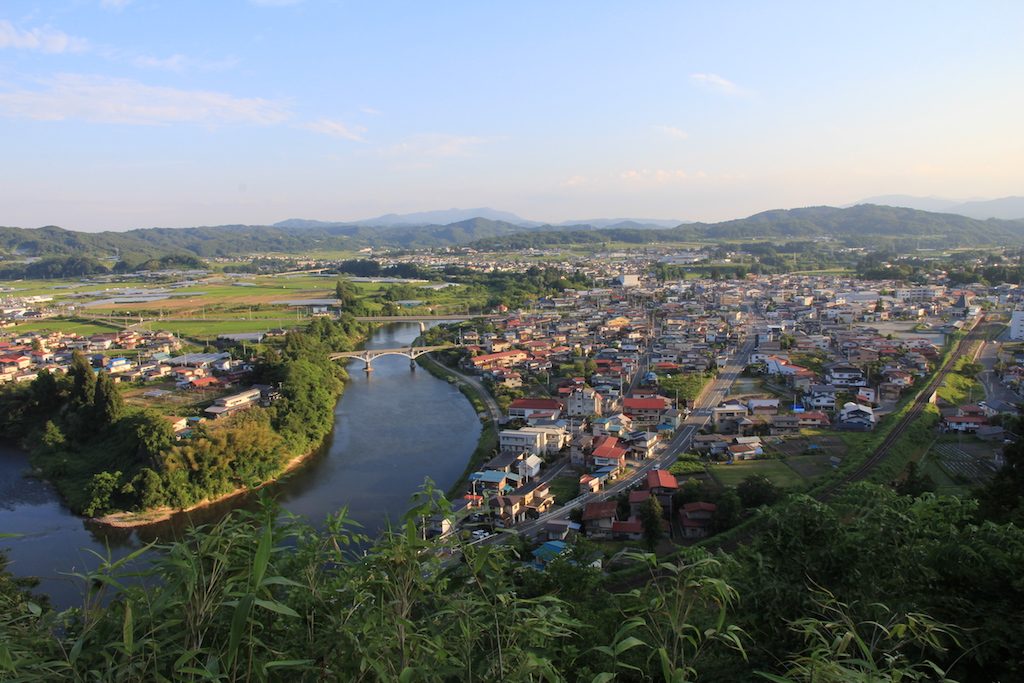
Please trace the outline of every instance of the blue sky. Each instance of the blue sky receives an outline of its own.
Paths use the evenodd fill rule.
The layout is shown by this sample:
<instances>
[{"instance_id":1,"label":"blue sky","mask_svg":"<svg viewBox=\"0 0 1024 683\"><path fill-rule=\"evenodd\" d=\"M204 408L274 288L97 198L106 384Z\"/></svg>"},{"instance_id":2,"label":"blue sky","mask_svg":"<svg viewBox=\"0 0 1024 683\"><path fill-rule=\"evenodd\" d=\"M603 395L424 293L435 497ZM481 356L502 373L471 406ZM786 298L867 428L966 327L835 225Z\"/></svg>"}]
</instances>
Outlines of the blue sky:
<instances>
[{"instance_id":1,"label":"blue sky","mask_svg":"<svg viewBox=\"0 0 1024 683\"><path fill-rule=\"evenodd\" d=\"M84 230L271 222L293 217L348 221L384 213L489 205L540 221L620 216L719 221L771 208L846 203L877 194L901 193L959 198L1024 195L1024 2L645 2L377 2L258 0L80 0L2 1L0 14L0 225L55 225Z\"/></svg>"}]
</instances>

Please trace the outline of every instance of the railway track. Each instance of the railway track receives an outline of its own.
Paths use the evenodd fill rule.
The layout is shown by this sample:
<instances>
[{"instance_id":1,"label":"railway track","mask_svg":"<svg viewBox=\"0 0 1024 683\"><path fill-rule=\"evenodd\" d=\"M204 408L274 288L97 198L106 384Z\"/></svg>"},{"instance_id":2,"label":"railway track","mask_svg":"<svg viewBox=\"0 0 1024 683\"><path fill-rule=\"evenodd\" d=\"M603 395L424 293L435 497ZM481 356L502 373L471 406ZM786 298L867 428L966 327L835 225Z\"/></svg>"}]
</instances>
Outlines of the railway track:
<instances>
[{"instance_id":1,"label":"railway track","mask_svg":"<svg viewBox=\"0 0 1024 683\"><path fill-rule=\"evenodd\" d=\"M892 448L907 430L921 415L927 405L931 402L933 394L937 391L960 359L965 356L975 359L983 346L975 343L984 340L982 330L986 328L977 320L966 336L960 340L943 366L926 386L918 392L910 409L890 431L868 458L855 469L818 492L814 497L820 500L828 500L845 485L863 480L882 462L887 458Z\"/></svg>"}]
</instances>

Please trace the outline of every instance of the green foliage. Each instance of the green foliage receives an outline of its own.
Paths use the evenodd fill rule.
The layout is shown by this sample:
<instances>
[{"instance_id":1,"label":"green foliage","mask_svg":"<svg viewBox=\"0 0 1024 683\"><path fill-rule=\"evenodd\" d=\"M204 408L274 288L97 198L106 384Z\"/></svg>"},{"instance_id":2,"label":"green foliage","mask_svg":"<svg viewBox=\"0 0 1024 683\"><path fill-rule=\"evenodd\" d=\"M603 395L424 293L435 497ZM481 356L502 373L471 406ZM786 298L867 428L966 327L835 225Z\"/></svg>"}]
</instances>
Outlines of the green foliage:
<instances>
[{"instance_id":1,"label":"green foliage","mask_svg":"<svg viewBox=\"0 0 1024 683\"><path fill-rule=\"evenodd\" d=\"M56 615L0 571L0 678L27 681L76 680L111 681L192 680L640 681L753 680L756 676L773 681L1019 680L1022 646L1024 531L1014 525L975 524L973 504L927 495L913 499L862 483L827 505L800 495L762 513L765 533L731 555L684 549L673 562L635 553L628 557L643 574L622 592L588 564L595 548L584 541L541 571L522 568L519 544L466 546L456 537L423 541L415 521L451 510L429 485L404 520L371 547L340 512L319 532L268 507L254 513L235 512L211 528L195 528L156 549L143 582L128 581L130 556L80 576L86 593L83 608Z\"/></svg>"},{"instance_id":2,"label":"green foliage","mask_svg":"<svg viewBox=\"0 0 1024 683\"><path fill-rule=\"evenodd\" d=\"M644 541L649 550L653 552L659 542L664 536L664 532L662 526L662 507L658 499L655 495L650 495L644 502L641 507L639 513L639 517L642 524Z\"/></svg>"},{"instance_id":3,"label":"green foliage","mask_svg":"<svg viewBox=\"0 0 1024 683\"><path fill-rule=\"evenodd\" d=\"M678 394L680 401L691 402L695 400L712 376L706 373L683 373L659 378L659 385L660 393L673 399Z\"/></svg>"},{"instance_id":4,"label":"green foliage","mask_svg":"<svg viewBox=\"0 0 1024 683\"><path fill-rule=\"evenodd\" d=\"M667 469L670 474L678 476L703 473L705 469L704 463L687 460L679 459Z\"/></svg>"},{"instance_id":5,"label":"green foliage","mask_svg":"<svg viewBox=\"0 0 1024 683\"><path fill-rule=\"evenodd\" d=\"M765 476L755 474L747 477L737 485L736 491L742 503L745 508L754 508L772 504L777 501L781 494L778 488Z\"/></svg>"}]
</instances>

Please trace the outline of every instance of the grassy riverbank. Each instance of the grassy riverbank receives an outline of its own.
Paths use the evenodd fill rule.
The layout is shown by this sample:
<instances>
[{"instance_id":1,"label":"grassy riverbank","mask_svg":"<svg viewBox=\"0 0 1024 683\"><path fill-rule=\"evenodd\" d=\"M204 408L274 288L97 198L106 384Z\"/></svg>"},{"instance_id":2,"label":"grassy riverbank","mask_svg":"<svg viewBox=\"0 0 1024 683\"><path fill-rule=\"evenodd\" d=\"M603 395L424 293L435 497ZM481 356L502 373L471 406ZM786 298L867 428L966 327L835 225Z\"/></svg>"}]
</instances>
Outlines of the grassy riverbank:
<instances>
[{"instance_id":1,"label":"grassy riverbank","mask_svg":"<svg viewBox=\"0 0 1024 683\"><path fill-rule=\"evenodd\" d=\"M422 356L417 359L418 364L437 378L453 383L470 402L480 418L483 426L477 445L460 477L447 491L447 497L454 498L463 491L471 473L478 470L482 464L492 457L498 444L497 427L494 423L484 398L479 395L479 389L463 380L439 362L427 356Z\"/></svg>"}]
</instances>

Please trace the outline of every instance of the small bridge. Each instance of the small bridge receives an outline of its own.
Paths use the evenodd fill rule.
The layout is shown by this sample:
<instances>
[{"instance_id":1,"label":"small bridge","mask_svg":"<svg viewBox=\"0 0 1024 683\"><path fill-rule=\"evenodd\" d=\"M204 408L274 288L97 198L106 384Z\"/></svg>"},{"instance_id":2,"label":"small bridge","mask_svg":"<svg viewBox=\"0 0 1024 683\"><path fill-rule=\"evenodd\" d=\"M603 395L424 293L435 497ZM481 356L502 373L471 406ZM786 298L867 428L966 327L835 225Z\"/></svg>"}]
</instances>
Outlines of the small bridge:
<instances>
[{"instance_id":1,"label":"small bridge","mask_svg":"<svg viewBox=\"0 0 1024 683\"><path fill-rule=\"evenodd\" d=\"M377 316L361 316L354 318L359 322L382 323L391 323L400 322L419 323L421 333L426 331L426 324L430 322L443 321L458 322L476 319L497 319L505 317L500 315L492 314L472 315L468 314L451 314L449 315L420 315L400 316L402 315L390 316L385 315Z\"/></svg>"},{"instance_id":2,"label":"small bridge","mask_svg":"<svg viewBox=\"0 0 1024 683\"><path fill-rule=\"evenodd\" d=\"M451 344L444 345L411 347L403 348L377 349L369 349L358 351L331 353L329 359L334 360L360 359L365 363L364 372L372 372L372 361L382 356L389 355L397 355L404 356L410 359L411 367L415 367L414 360L422 355L435 351L459 347L461 345Z\"/></svg>"}]
</instances>

